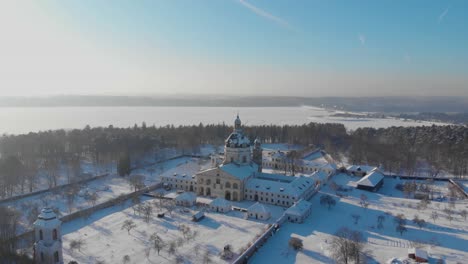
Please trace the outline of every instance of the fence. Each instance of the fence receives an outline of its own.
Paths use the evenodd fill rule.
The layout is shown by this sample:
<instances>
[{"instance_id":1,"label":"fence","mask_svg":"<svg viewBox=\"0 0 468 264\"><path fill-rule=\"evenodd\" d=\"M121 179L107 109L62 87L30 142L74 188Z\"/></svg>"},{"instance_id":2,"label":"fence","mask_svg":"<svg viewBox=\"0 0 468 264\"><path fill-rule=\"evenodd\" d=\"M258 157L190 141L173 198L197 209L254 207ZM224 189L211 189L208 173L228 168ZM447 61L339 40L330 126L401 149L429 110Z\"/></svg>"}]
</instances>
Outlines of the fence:
<instances>
[{"instance_id":1,"label":"fence","mask_svg":"<svg viewBox=\"0 0 468 264\"><path fill-rule=\"evenodd\" d=\"M76 212L71 213L60 218L60 220L64 223L74 220L81 217L85 217L89 216L95 212L99 210L107 208L118 204L123 203L133 197L141 195L145 193L162 187L162 183L158 183L151 186L146 187L142 189L131 193L125 194L115 198L99 204ZM34 231L30 230L18 236L17 237L18 245L22 245L19 247L27 247L32 245L34 240Z\"/></svg>"},{"instance_id":2,"label":"fence","mask_svg":"<svg viewBox=\"0 0 468 264\"><path fill-rule=\"evenodd\" d=\"M245 264L247 263L249 258L253 256L257 250L267 242L268 238L272 236L279 226L285 222L287 218L285 214L284 214L274 223L276 224L271 225L259 238L255 240L255 242L249 247L236 259L231 263L236 264Z\"/></svg>"}]
</instances>

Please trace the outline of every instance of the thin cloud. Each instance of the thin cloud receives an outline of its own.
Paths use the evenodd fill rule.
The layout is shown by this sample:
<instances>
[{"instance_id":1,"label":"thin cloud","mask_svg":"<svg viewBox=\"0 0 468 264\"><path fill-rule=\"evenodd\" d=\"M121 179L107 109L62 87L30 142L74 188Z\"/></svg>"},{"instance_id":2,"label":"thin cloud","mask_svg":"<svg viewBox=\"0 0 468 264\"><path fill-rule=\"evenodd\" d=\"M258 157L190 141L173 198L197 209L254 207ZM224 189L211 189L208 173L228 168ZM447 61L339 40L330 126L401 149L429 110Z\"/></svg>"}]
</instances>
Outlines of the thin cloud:
<instances>
[{"instance_id":1,"label":"thin cloud","mask_svg":"<svg viewBox=\"0 0 468 264\"><path fill-rule=\"evenodd\" d=\"M358 34L358 38L362 46L363 44L363 47L366 43L366 39L365 35L364 35L360 33Z\"/></svg>"},{"instance_id":2,"label":"thin cloud","mask_svg":"<svg viewBox=\"0 0 468 264\"><path fill-rule=\"evenodd\" d=\"M438 20L439 25L443 20L445 16L446 16L448 12L450 7L448 7L439 15Z\"/></svg>"},{"instance_id":3,"label":"thin cloud","mask_svg":"<svg viewBox=\"0 0 468 264\"><path fill-rule=\"evenodd\" d=\"M297 32L287 21L272 14L249 3L244 0L238 0L240 4L256 14L256 15L260 16L277 24L280 26L292 31Z\"/></svg>"}]
</instances>

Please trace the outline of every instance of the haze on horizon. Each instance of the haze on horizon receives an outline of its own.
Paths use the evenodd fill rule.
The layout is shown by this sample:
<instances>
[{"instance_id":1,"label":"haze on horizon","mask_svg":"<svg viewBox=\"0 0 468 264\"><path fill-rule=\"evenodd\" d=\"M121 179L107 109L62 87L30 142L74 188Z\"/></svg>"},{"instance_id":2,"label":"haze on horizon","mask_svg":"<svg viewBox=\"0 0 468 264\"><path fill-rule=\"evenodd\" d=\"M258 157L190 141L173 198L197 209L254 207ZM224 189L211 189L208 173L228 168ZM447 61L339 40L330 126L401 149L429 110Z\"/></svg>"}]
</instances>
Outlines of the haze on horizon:
<instances>
[{"instance_id":1,"label":"haze on horizon","mask_svg":"<svg viewBox=\"0 0 468 264\"><path fill-rule=\"evenodd\" d=\"M466 96L468 89L468 34L466 30L468 23L468 2L463 0L443 1L291 1L231 0L209 1L95 1L19 0L0 2L0 91L2 96L24 96L70 94L127 95L150 94L195 94L320 96Z\"/></svg>"}]
</instances>

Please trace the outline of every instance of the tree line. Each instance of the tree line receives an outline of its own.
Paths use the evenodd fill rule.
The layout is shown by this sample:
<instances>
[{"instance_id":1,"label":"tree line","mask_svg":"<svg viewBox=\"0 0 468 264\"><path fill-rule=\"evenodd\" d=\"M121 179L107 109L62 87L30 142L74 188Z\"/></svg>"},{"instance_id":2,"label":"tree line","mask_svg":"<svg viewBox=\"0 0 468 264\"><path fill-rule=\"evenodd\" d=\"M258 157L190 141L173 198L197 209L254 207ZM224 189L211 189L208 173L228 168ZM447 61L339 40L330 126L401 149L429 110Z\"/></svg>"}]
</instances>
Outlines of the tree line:
<instances>
[{"instance_id":1,"label":"tree line","mask_svg":"<svg viewBox=\"0 0 468 264\"><path fill-rule=\"evenodd\" d=\"M186 153L197 152L202 144L222 145L228 134L232 131L232 127L225 124L180 126L169 125L162 127L148 126L144 123L129 128L101 127L67 130L54 130L18 135L4 135L0 137L0 197L12 196L14 190L22 192L33 191L37 183L39 173L45 175L50 188L56 186L59 175L66 174L67 182L74 182L82 178L81 164L84 159L90 161L95 165L104 165L117 162L124 157L134 163L146 154L155 155L155 160L162 149L169 148L176 148ZM265 143L284 143L306 145L312 144L325 150L335 158L346 156L351 163L360 164L382 165L388 171L399 172L403 170L408 174L413 174L420 163L425 162L431 165L434 174L443 169L458 175L466 175L468 167L468 128L461 126L392 127L383 129L361 128L350 132L341 124L326 124L310 123L302 125L261 125L244 127L245 133L253 140L258 137Z\"/></svg>"}]
</instances>

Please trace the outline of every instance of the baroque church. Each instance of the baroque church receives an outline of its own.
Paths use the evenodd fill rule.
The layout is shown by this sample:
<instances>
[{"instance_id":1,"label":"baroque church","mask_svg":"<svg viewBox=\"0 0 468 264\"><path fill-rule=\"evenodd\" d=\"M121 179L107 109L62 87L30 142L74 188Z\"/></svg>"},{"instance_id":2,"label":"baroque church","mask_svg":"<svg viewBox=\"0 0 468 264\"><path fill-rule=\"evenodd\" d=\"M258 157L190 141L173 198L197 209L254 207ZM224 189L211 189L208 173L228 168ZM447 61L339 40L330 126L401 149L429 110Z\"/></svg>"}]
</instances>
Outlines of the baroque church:
<instances>
[{"instance_id":1,"label":"baroque church","mask_svg":"<svg viewBox=\"0 0 468 264\"><path fill-rule=\"evenodd\" d=\"M198 195L235 201L250 200L265 203L289 207L301 199L307 199L311 196L315 189L317 182L313 177L299 176L298 177L267 173L262 172L262 151L261 142L257 139L252 142L243 132L242 124L238 115L234 122L234 131L226 138L224 146L224 159L220 162L213 158L212 163L213 167L209 169L199 172L192 176L182 175L177 174L162 176L162 182L167 186L177 189L194 192Z\"/></svg>"}]
</instances>

